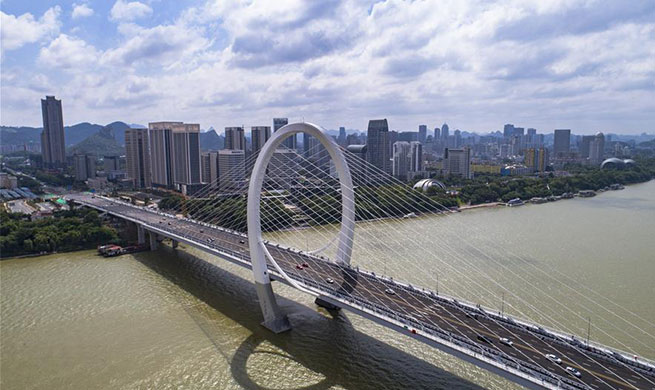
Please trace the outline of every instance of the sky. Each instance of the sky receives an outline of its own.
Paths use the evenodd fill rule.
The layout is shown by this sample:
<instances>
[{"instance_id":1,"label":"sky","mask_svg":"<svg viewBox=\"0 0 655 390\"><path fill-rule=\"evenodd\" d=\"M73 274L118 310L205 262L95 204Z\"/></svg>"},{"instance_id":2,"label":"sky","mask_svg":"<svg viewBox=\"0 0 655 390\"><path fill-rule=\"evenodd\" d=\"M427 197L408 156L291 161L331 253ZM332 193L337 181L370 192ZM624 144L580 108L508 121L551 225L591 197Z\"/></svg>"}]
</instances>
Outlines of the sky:
<instances>
[{"instance_id":1,"label":"sky","mask_svg":"<svg viewBox=\"0 0 655 390\"><path fill-rule=\"evenodd\" d=\"M341 0L304 1L190 0L128 0L76 1L1 0L1 124L8 125L42 126L40 99L49 94L62 99L66 125L85 121L103 124L118 120L142 125L152 121L171 120L198 123L205 129L211 127L271 125L273 116L313 122L329 129L344 127L365 130L369 119L388 118L392 130L415 131L421 123L433 128L445 122L453 129L480 132L500 130L506 122L547 133L556 128L570 128L577 135L600 131L619 133L655 133L655 0L506 0L365 1Z\"/></svg>"}]
</instances>

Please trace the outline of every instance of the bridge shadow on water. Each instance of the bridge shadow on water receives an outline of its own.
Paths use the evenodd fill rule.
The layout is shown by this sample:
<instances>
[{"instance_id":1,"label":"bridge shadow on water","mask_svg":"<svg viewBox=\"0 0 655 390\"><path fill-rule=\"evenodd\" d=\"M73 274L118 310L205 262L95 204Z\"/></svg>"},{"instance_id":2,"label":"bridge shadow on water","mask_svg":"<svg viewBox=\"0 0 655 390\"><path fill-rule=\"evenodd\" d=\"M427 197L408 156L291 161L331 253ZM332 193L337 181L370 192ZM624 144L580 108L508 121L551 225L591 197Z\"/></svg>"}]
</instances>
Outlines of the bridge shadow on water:
<instances>
[{"instance_id":1,"label":"bridge shadow on water","mask_svg":"<svg viewBox=\"0 0 655 390\"><path fill-rule=\"evenodd\" d=\"M288 314L293 327L292 331L277 335L270 332L259 325L262 319L254 285L251 281L208 262L184 250L176 250L164 245L158 251L141 253L133 256L139 261L252 333L239 346L231 358L218 340L224 331L211 322L208 314L191 307L184 307L187 312L214 345L218 353L229 362L232 377L242 388L263 390L283 387L301 390L318 390L339 387L347 389L481 389L481 387L377 339L370 335L355 329L343 313L332 318L328 315L322 315L302 304L278 295L278 301L284 311ZM267 354L265 358L278 359L289 359L323 377L318 382L297 387L287 384L266 386L255 380L248 372L248 359L256 354ZM433 353L433 347L422 345L427 354ZM273 345L277 350L266 349L266 344ZM285 373L287 377L294 377L293 373ZM371 323L371 329L380 327ZM279 369L289 369L287 364ZM225 261L217 258L216 263Z\"/></svg>"}]
</instances>

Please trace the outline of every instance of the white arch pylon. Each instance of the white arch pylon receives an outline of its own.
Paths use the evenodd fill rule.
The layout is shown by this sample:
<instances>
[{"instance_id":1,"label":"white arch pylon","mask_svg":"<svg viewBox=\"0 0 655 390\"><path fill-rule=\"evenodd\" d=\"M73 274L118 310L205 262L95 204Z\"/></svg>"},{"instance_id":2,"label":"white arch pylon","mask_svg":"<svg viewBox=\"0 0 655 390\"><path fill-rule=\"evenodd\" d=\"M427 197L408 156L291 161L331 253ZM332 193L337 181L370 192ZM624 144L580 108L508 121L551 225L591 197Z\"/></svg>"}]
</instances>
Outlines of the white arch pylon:
<instances>
[{"instance_id":1,"label":"white arch pylon","mask_svg":"<svg viewBox=\"0 0 655 390\"><path fill-rule=\"evenodd\" d=\"M266 249L262 235L260 209L261 191L267 167L275 151L285 139L299 133L306 133L316 138L326 149L334 163L339 178L342 201L342 215L336 262L349 266L354 238L355 218L355 204L354 191L351 175L344 156L335 141L318 126L314 124L303 122L287 124L274 133L261 149L252 171L248 192L247 216L248 236L251 262L260 305L264 316L264 321L262 325L277 333L290 329L290 325L286 316L280 310L275 299L272 289L266 261L267 258L287 281L296 288L309 292L286 274Z\"/></svg>"}]
</instances>

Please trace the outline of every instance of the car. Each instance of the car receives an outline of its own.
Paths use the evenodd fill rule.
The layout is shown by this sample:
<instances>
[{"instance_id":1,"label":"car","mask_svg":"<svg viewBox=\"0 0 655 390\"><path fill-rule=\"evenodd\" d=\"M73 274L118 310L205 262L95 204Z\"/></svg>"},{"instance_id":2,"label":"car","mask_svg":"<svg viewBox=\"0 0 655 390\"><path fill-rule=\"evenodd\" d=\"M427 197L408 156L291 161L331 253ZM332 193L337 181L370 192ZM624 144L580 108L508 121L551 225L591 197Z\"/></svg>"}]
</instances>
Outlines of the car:
<instances>
[{"instance_id":1,"label":"car","mask_svg":"<svg viewBox=\"0 0 655 390\"><path fill-rule=\"evenodd\" d=\"M239 240L240 245L241 244L245 244L245 240Z\"/></svg>"},{"instance_id":2,"label":"car","mask_svg":"<svg viewBox=\"0 0 655 390\"><path fill-rule=\"evenodd\" d=\"M577 377L581 377L581 373L579 371L572 367L568 366L565 367L567 368L565 368L568 373Z\"/></svg>"},{"instance_id":3,"label":"car","mask_svg":"<svg viewBox=\"0 0 655 390\"><path fill-rule=\"evenodd\" d=\"M481 341L489 344L493 344L492 340L487 337L483 335L477 335L477 339Z\"/></svg>"},{"instance_id":4,"label":"car","mask_svg":"<svg viewBox=\"0 0 655 390\"><path fill-rule=\"evenodd\" d=\"M334 282L335 281L331 278L327 278L326 281L328 284L333 284Z\"/></svg>"},{"instance_id":5,"label":"car","mask_svg":"<svg viewBox=\"0 0 655 390\"><path fill-rule=\"evenodd\" d=\"M294 267L296 267L296 269L302 270L303 268L301 264L298 264Z\"/></svg>"},{"instance_id":6,"label":"car","mask_svg":"<svg viewBox=\"0 0 655 390\"><path fill-rule=\"evenodd\" d=\"M304 267L309 267L309 264L307 262L303 262L302 265Z\"/></svg>"},{"instance_id":7,"label":"car","mask_svg":"<svg viewBox=\"0 0 655 390\"><path fill-rule=\"evenodd\" d=\"M204 233L204 230L202 229L199 230L200 233Z\"/></svg>"},{"instance_id":8,"label":"car","mask_svg":"<svg viewBox=\"0 0 655 390\"><path fill-rule=\"evenodd\" d=\"M171 222L168 222L168 225L171 225Z\"/></svg>"},{"instance_id":9,"label":"car","mask_svg":"<svg viewBox=\"0 0 655 390\"><path fill-rule=\"evenodd\" d=\"M545 357L549 360L555 363L560 364L562 363L562 360L560 358L553 354L546 354Z\"/></svg>"},{"instance_id":10,"label":"car","mask_svg":"<svg viewBox=\"0 0 655 390\"><path fill-rule=\"evenodd\" d=\"M390 288L386 288L385 290L385 294L386 293L390 295L394 295L396 294L394 290Z\"/></svg>"},{"instance_id":11,"label":"car","mask_svg":"<svg viewBox=\"0 0 655 390\"><path fill-rule=\"evenodd\" d=\"M511 347L513 346L513 342L508 338L500 338L499 341L503 344Z\"/></svg>"}]
</instances>

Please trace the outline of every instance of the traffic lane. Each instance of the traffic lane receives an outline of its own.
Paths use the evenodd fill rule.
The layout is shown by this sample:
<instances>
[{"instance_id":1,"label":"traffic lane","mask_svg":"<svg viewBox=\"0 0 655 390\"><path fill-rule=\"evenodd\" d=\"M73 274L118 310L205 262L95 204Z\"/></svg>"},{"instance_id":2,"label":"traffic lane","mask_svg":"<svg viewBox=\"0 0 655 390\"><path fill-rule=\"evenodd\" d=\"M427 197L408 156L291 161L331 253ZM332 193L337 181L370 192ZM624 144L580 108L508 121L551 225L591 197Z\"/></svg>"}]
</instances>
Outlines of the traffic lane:
<instances>
[{"instance_id":1,"label":"traffic lane","mask_svg":"<svg viewBox=\"0 0 655 390\"><path fill-rule=\"evenodd\" d=\"M320 264L313 258L308 257L304 258L301 256L296 258L298 254L291 252L287 252L284 256L280 256L287 261L284 261L285 265L288 269L293 270L295 266L293 261L299 261L308 260L315 264L315 268ZM225 232L219 230L218 232L222 235L220 238L230 240L231 237L234 243L231 249L235 249L239 250L243 252L247 251L247 246L244 244L240 244L239 238L243 239L242 237L237 235ZM335 271L335 265L332 263L321 262L323 263L318 267L322 268L323 273L315 275L315 278L320 278L321 276L325 276L325 271L329 269L328 273L332 275L333 280L335 276L339 281L339 273ZM194 237L194 236L200 239L203 237L202 233L199 235L195 234L199 225L186 221L177 220L176 222L183 222L184 228L190 236ZM154 220L152 216L157 214L147 212L133 213L134 209L130 207L126 206L121 207L126 208L121 211L134 215L136 217L140 216L141 218L146 217L142 214L149 214L145 220L145 221L150 222ZM392 299L392 302L398 304L399 312L405 312L409 309L413 309L411 305L403 306L403 302L394 302ZM476 329L477 331L481 331L481 329L477 329L469 324L469 326L465 326L467 332L469 332L471 337L473 336L471 329ZM376 299L382 302L386 302L385 298L389 298L382 295L376 294ZM525 334L534 338L533 342L543 341L538 338L533 336L530 332L525 332ZM382 287L386 285L383 281L376 289L379 291ZM466 321L466 319L460 318L458 321L458 325L461 325L461 321ZM355 291L359 297L366 297L359 294L360 291ZM553 364L555 364L546 359L543 361ZM450 317L451 316L457 317L453 313L449 313ZM580 354L583 359L586 359L586 356ZM490 326L495 326L496 324L492 322ZM438 317L430 320L432 321L436 320ZM558 350L562 348L562 346L558 346ZM412 294L408 294L408 296L415 296ZM630 387L628 388L633 388L633 386L628 384ZM370 278L366 277L363 279L366 280ZM577 352L572 347L573 352ZM418 314L418 317L421 317L421 314ZM582 370L588 370L583 367ZM282 255L282 252L278 253ZM368 290L369 292L374 290ZM329 284L327 287L330 288ZM370 301L373 302L372 298ZM208 228L214 230L216 229ZM471 341L475 342L474 340Z\"/></svg>"}]
</instances>

